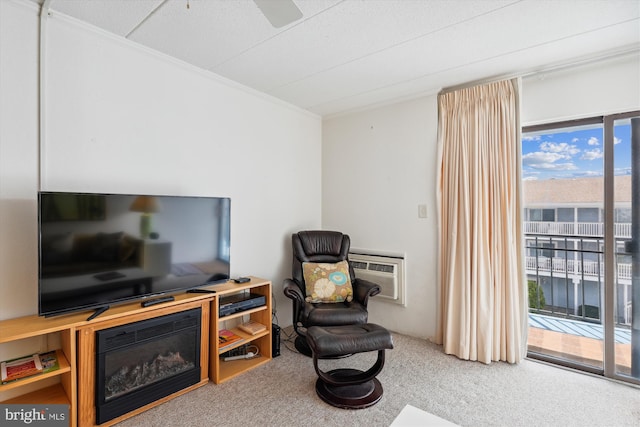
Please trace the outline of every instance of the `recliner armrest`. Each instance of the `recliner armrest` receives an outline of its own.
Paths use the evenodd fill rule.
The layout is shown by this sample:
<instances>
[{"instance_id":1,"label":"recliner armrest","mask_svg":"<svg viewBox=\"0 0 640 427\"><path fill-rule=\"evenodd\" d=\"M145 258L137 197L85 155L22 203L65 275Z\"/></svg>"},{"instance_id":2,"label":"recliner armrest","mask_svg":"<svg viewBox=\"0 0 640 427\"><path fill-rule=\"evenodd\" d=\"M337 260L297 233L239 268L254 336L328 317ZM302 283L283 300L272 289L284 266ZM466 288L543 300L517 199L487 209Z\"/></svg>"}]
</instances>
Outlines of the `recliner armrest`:
<instances>
[{"instance_id":1,"label":"recliner armrest","mask_svg":"<svg viewBox=\"0 0 640 427\"><path fill-rule=\"evenodd\" d=\"M284 279L284 285L283 290L285 295L289 298L293 300L300 306L304 305L305 298L299 285L292 279Z\"/></svg>"},{"instance_id":2,"label":"recliner armrest","mask_svg":"<svg viewBox=\"0 0 640 427\"><path fill-rule=\"evenodd\" d=\"M293 311L293 323L294 329L298 335L304 334L300 329L301 315L305 302L305 298L301 288L295 280L291 279L285 279L283 285L283 292L288 298L292 299Z\"/></svg>"},{"instance_id":3,"label":"recliner armrest","mask_svg":"<svg viewBox=\"0 0 640 427\"><path fill-rule=\"evenodd\" d=\"M381 292L381 288L378 284L362 279L355 279L352 284L354 291L354 298L361 304L366 308L367 306L369 297L377 295Z\"/></svg>"}]
</instances>

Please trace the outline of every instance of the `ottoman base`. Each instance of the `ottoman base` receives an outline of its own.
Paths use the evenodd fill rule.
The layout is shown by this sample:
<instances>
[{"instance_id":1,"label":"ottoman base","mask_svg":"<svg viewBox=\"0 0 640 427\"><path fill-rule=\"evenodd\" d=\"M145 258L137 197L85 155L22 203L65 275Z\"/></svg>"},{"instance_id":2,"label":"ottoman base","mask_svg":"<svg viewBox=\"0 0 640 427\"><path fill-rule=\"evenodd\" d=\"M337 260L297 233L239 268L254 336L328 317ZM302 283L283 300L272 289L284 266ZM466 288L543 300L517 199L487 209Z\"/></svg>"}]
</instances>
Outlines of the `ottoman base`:
<instances>
[{"instance_id":1,"label":"ottoman base","mask_svg":"<svg viewBox=\"0 0 640 427\"><path fill-rule=\"evenodd\" d=\"M319 397L327 403L333 406L345 409L362 409L376 404L381 398L383 394L383 388L377 377L359 384L349 385L332 386L319 378L316 382L316 391ZM356 376L362 374L362 371L354 369L337 369L326 373L331 377L340 381L340 378L347 378Z\"/></svg>"}]
</instances>

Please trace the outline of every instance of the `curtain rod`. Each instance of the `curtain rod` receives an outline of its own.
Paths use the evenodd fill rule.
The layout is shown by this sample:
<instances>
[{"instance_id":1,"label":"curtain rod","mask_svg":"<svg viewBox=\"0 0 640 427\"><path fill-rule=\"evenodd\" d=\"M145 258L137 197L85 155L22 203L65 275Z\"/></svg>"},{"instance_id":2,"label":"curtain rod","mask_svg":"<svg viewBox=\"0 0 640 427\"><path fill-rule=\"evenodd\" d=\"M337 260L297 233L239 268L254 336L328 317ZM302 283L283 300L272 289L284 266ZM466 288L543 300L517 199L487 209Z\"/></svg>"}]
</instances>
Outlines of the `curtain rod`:
<instances>
[{"instance_id":1,"label":"curtain rod","mask_svg":"<svg viewBox=\"0 0 640 427\"><path fill-rule=\"evenodd\" d=\"M476 86L488 84L508 79L532 77L538 75L562 70L604 61L640 54L640 44L635 44L618 50L595 56L583 57L571 61L548 66L543 68L526 70L516 73L490 77L485 79L481 79L457 85L444 88L438 93L440 95L451 92Z\"/></svg>"}]
</instances>

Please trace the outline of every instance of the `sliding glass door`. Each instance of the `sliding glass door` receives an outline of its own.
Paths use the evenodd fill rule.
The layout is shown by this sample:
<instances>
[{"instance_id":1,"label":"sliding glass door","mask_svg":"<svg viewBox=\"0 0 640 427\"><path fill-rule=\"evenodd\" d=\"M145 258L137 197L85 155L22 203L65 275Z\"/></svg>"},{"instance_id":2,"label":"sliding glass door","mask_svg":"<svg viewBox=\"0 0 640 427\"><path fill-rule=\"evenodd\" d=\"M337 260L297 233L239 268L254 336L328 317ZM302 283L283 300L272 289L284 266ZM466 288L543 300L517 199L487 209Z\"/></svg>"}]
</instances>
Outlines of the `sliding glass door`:
<instances>
[{"instance_id":1,"label":"sliding glass door","mask_svg":"<svg viewBox=\"0 0 640 427\"><path fill-rule=\"evenodd\" d=\"M640 378L640 311L634 317L634 307L640 310L640 278L633 278L639 272L640 230L640 196L632 197L636 193L640 194L640 134L640 112L523 128L522 152L525 217L526 268L529 291L529 356L605 375L635 382Z\"/></svg>"},{"instance_id":2,"label":"sliding glass door","mask_svg":"<svg viewBox=\"0 0 640 427\"><path fill-rule=\"evenodd\" d=\"M611 321L607 332L613 335L610 340L612 344L608 346L611 362L605 371L607 375L623 379L640 380L640 154L640 112L605 117L605 137L610 154L604 167L612 178L610 197L613 208L614 224L609 234L613 235L612 252L613 263L616 267L610 279L614 284L608 291L611 295L610 299L613 306L608 311L612 314L606 318Z\"/></svg>"},{"instance_id":3,"label":"sliding glass door","mask_svg":"<svg viewBox=\"0 0 640 427\"><path fill-rule=\"evenodd\" d=\"M604 367L604 332L602 323L603 277L601 273L604 260L603 219L604 215L603 150L604 133L602 118L528 128L524 130L522 143L526 263L527 280L529 289L529 353L551 361L576 365L594 372L601 372Z\"/></svg>"}]
</instances>

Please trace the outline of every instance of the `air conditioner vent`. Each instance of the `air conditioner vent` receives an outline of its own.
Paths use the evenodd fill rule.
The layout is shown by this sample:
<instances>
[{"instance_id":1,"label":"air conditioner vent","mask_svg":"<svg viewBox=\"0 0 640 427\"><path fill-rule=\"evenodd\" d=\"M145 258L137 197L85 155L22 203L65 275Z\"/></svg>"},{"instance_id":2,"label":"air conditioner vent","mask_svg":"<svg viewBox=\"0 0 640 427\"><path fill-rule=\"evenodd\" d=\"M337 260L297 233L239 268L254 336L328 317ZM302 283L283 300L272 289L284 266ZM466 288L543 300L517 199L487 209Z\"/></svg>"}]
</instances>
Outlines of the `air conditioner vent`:
<instances>
[{"instance_id":1,"label":"air conditioner vent","mask_svg":"<svg viewBox=\"0 0 640 427\"><path fill-rule=\"evenodd\" d=\"M385 264L371 263L370 263L368 267L368 270L392 273L394 272L394 265Z\"/></svg>"},{"instance_id":2,"label":"air conditioner vent","mask_svg":"<svg viewBox=\"0 0 640 427\"><path fill-rule=\"evenodd\" d=\"M367 264L366 262L362 262L351 260L349 260L350 263L353 268L356 269L366 270L367 268Z\"/></svg>"}]
</instances>

